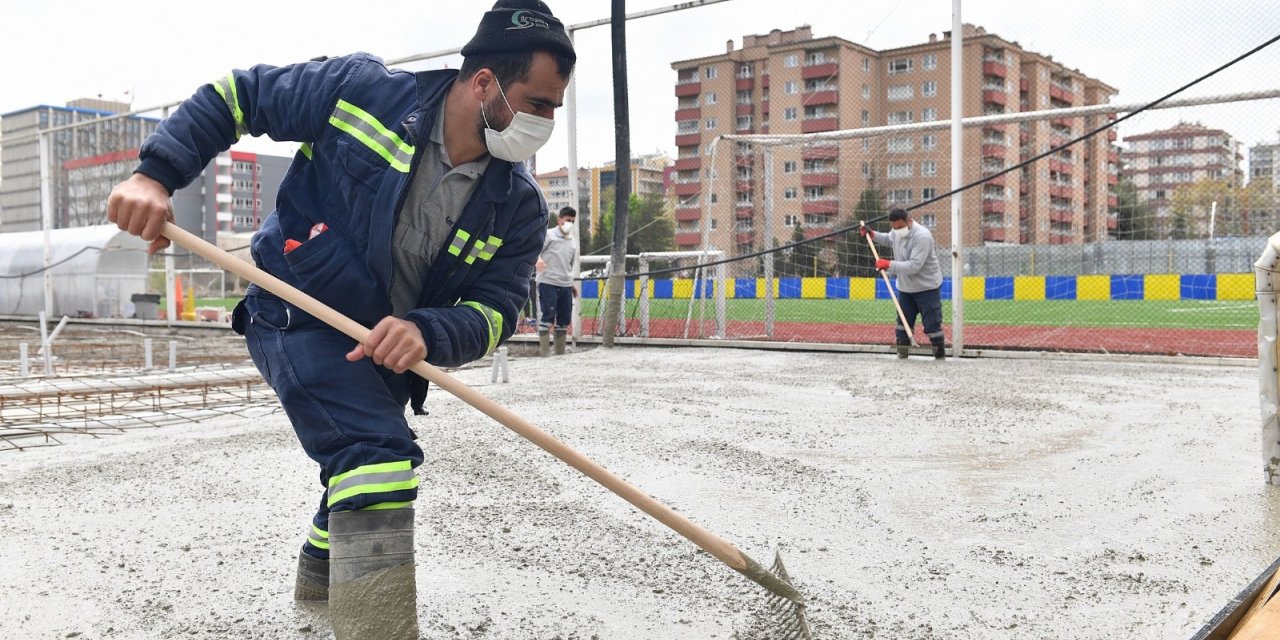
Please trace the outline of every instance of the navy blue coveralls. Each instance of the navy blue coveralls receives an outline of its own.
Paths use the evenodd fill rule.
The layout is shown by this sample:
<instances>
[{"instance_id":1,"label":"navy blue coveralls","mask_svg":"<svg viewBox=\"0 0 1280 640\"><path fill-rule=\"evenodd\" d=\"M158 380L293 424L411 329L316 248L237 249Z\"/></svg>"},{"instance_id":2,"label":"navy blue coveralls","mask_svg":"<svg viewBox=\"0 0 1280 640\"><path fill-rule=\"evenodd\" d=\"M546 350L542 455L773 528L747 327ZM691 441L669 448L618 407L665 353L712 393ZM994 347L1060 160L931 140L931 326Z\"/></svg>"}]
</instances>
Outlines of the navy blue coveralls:
<instances>
[{"instance_id":1,"label":"navy blue coveralls","mask_svg":"<svg viewBox=\"0 0 1280 640\"><path fill-rule=\"evenodd\" d=\"M138 171L163 183L171 192L192 182L210 161L246 133L303 143L281 184L275 211L265 218L251 245L256 265L369 328L391 313L392 235L413 174L440 105L458 73L454 70L413 73L390 70L367 53L282 67L256 66L203 86L144 142ZM366 358L354 363L345 360L355 341L255 285L233 314L233 326L244 335L253 361L275 391L306 453L321 466L320 479L325 490L304 550L327 558L327 522L330 511L408 506L416 497L418 482L413 470L424 459L404 416L411 382L423 383L413 374L396 374ZM537 185L524 167L493 158L427 275L416 309L405 316L420 328L427 347L427 361L438 366L457 366L487 355L514 332L547 227L547 209ZM323 221L329 229L308 240L310 228ZM285 254L285 239L303 242Z\"/></svg>"}]
</instances>

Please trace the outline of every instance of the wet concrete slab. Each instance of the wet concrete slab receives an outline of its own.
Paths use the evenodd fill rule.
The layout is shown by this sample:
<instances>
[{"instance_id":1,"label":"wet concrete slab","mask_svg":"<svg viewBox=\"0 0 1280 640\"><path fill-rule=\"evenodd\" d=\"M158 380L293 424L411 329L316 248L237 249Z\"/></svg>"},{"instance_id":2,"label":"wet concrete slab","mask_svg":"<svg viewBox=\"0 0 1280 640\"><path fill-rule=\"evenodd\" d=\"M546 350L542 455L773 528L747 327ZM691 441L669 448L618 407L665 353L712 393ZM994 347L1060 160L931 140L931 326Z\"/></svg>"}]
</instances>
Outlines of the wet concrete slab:
<instances>
[{"instance_id":1,"label":"wet concrete slab","mask_svg":"<svg viewBox=\"0 0 1280 640\"><path fill-rule=\"evenodd\" d=\"M1280 491L1262 483L1255 369L1245 366L1028 359L896 360L892 356L621 348L546 359L512 358L510 384L490 384L486 366L460 371L458 376L764 563L779 546L797 586L811 600L810 620L819 638L1186 638L1280 553ZM314 465L302 454L283 415L251 421L220 420L69 442L66 446L0 454L0 636L24 638L327 638L332 636L326 607L292 602L294 563L320 489ZM764 593L760 588L558 461L443 392L432 392L427 417L410 417L426 453L417 512L418 610L423 638L752 638Z\"/></svg>"}]
</instances>

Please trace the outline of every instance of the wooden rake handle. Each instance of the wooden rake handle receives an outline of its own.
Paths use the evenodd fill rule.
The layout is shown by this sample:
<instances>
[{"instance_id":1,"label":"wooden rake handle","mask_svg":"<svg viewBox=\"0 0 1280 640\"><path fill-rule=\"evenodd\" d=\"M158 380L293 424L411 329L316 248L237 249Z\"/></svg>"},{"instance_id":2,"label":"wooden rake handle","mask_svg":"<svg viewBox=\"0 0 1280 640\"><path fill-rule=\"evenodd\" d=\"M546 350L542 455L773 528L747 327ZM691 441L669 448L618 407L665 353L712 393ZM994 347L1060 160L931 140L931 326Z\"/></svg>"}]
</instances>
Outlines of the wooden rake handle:
<instances>
[{"instance_id":1,"label":"wooden rake handle","mask_svg":"<svg viewBox=\"0 0 1280 640\"><path fill-rule=\"evenodd\" d=\"M418 361L412 370L584 474L689 540L724 563L779 596L800 604L805 603L801 595L789 584L775 576L722 538L685 518L523 418L469 387L457 379L425 361ZM242 277L280 297L357 341L364 342L370 330L303 292L249 263L236 257L167 221L162 234L179 245Z\"/></svg>"},{"instance_id":2,"label":"wooden rake handle","mask_svg":"<svg viewBox=\"0 0 1280 640\"><path fill-rule=\"evenodd\" d=\"M893 302L904 331L907 332L912 346L918 346L914 336L914 331L911 330L906 320L905 315L901 307L894 290L885 270L877 269L884 281ZM872 239L869 235L863 235L868 243L873 254L873 257L877 262L880 258L878 252ZM860 227L865 227L864 223L860 221Z\"/></svg>"}]
</instances>

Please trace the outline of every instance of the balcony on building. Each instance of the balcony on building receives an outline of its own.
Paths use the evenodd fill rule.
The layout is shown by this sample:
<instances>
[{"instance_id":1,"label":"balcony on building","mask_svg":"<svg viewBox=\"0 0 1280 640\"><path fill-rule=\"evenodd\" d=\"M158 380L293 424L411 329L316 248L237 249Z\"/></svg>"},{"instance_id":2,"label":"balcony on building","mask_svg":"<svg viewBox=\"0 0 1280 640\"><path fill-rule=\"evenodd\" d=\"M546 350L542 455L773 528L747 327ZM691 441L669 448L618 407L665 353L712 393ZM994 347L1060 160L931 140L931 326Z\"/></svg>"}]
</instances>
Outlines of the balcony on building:
<instances>
[{"instance_id":1,"label":"balcony on building","mask_svg":"<svg viewBox=\"0 0 1280 640\"><path fill-rule=\"evenodd\" d=\"M1050 98L1056 100L1069 104L1074 102L1074 92L1054 83L1051 83L1050 88Z\"/></svg>"},{"instance_id":2,"label":"balcony on building","mask_svg":"<svg viewBox=\"0 0 1280 640\"><path fill-rule=\"evenodd\" d=\"M1049 167L1050 171L1070 175L1072 172L1072 165L1059 159L1049 159Z\"/></svg>"},{"instance_id":3,"label":"balcony on building","mask_svg":"<svg viewBox=\"0 0 1280 640\"><path fill-rule=\"evenodd\" d=\"M675 138L676 147L682 147L699 145L701 141L700 133L687 133L685 134L678 134Z\"/></svg>"},{"instance_id":4,"label":"balcony on building","mask_svg":"<svg viewBox=\"0 0 1280 640\"><path fill-rule=\"evenodd\" d=\"M748 116L753 115L754 105L748 102L749 103L738 103L735 107L735 116Z\"/></svg>"},{"instance_id":5,"label":"balcony on building","mask_svg":"<svg viewBox=\"0 0 1280 640\"><path fill-rule=\"evenodd\" d=\"M997 171L983 171L983 177L987 179L986 184L1003 187L1006 183L1006 176L1009 174L1003 174L996 177L989 177L999 172Z\"/></svg>"},{"instance_id":6,"label":"balcony on building","mask_svg":"<svg viewBox=\"0 0 1280 640\"><path fill-rule=\"evenodd\" d=\"M1053 127L1060 127L1068 129L1070 131L1072 127L1072 119L1067 117L1059 117L1050 120L1050 125Z\"/></svg>"},{"instance_id":7,"label":"balcony on building","mask_svg":"<svg viewBox=\"0 0 1280 640\"><path fill-rule=\"evenodd\" d=\"M1003 90L983 89L982 96L983 103L988 103L997 104L1003 106L1007 105L1007 95Z\"/></svg>"},{"instance_id":8,"label":"balcony on building","mask_svg":"<svg viewBox=\"0 0 1280 640\"><path fill-rule=\"evenodd\" d=\"M835 196L820 196L813 198L806 198L802 203L802 214L836 214L838 211L838 198Z\"/></svg>"},{"instance_id":9,"label":"balcony on building","mask_svg":"<svg viewBox=\"0 0 1280 640\"><path fill-rule=\"evenodd\" d=\"M1002 214L1006 211L1005 202L1006 201L993 199L983 199L981 209L984 214L989 213L997 213Z\"/></svg>"},{"instance_id":10,"label":"balcony on building","mask_svg":"<svg viewBox=\"0 0 1280 640\"><path fill-rule=\"evenodd\" d=\"M820 223L807 224L802 227L803 234L806 239L812 239L830 233L834 227L833 223L830 219Z\"/></svg>"},{"instance_id":11,"label":"balcony on building","mask_svg":"<svg viewBox=\"0 0 1280 640\"><path fill-rule=\"evenodd\" d=\"M1002 227L983 228L983 240L989 242L1005 242L1005 229Z\"/></svg>"},{"instance_id":12,"label":"balcony on building","mask_svg":"<svg viewBox=\"0 0 1280 640\"><path fill-rule=\"evenodd\" d=\"M675 244L680 247L697 247L701 242L701 231L677 231L674 236Z\"/></svg>"},{"instance_id":13,"label":"balcony on building","mask_svg":"<svg viewBox=\"0 0 1280 640\"><path fill-rule=\"evenodd\" d=\"M1027 220L1030 216L1030 211L1029 206L1025 205L1019 205L1019 220Z\"/></svg>"},{"instance_id":14,"label":"balcony on building","mask_svg":"<svg viewBox=\"0 0 1280 640\"><path fill-rule=\"evenodd\" d=\"M838 130L838 117L824 117L822 118L807 118L802 121L802 133L813 133Z\"/></svg>"},{"instance_id":15,"label":"balcony on building","mask_svg":"<svg viewBox=\"0 0 1280 640\"><path fill-rule=\"evenodd\" d=\"M749 75L744 77L740 73L735 80L735 90L740 91L753 89L755 85L755 78Z\"/></svg>"},{"instance_id":16,"label":"balcony on building","mask_svg":"<svg viewBox=\"0 0 1280 640\"><path fill-rule=\"evenodd\" d=\"M1005 158L1006 146L1003 144L993 144L985 143L981 145L981 153L982 157L986 157Z\"/></svg>"},{"instance_id":17,"label":"balcony on building","mask_svg":"<svg viewBox=\"0 0 1280 640\"><path fill-rule=\"evenodd\" d=\"M675 119L677 122L684 121L696 121L701 119L701 112L700 107L690 107L686 108L680 108L675 111Z\"/></svg>"},{"instance_id":18,"label":"balcony on building","mask_svg":"<svg viewBox=\"0 0 1280 640\"><path fill-rule=\"evenodd\" d=\"M808 171L801 175L801 187L815 187L838 186L839 182L839 174L833 170L821 170L817 171Z\"/></svg>"},{"instance_id":19,"label":"balcony on building","mask_svg":"<svg viewBox=\"0 0 1280 640\"><path fill-rule=\"evenodd\" d=\"M762 88L768 88L770 85L770 77L768 73L765 73L760 76L760 79Z\"/></svg>"},{"instance_id":20,"label":"balcony on building","mask_svg":"<svg viewBox=\"0 0 1280 640\"><path fill-rule=\"evenodd\" d=\"M1051 222L1064 223L1070 223L1074 217L1070 210L1061 210L1051 209L1049 212L1049 219Z\"/></svg>"},{"instance_id":21,"label":"balcony on building","mask_svg":"<svg viewBox=\"0 0 1280 640\"><path fill-rule=\"evenodd\" d=\"M751 220L754 216L754 208L750 204L746 205L740 205L735 208L735 218L739 220Z\"/></svg>"},{"instance_id":22,"label":"balcony on building","mask_svg":"<svg viewBox=\"0 0 1280 640\"><path fill-rule=\"evenodd\" d=\"M675 97L687 97L696 96L701 93L701 83L695 75L692 79L682 79L678 81L675 87Z\"/></svg>"},{"instance_id":23,"label":"balcony on building","mask_svg":"<svg viewBox=\"0 0 1280 640\"><path fill-rule=\"evenodd\" d=\"M1118 175L1113 172L1108 172L1106 182L1110 186L1114 186L1118 184Z\"/></svg>"},{"instance_id":24,"label":"balcony on building","mask_svg":"<svg viewBox=\"0 0 1280 640\"><path fill-rule=\"evenodd\" d=\"M839 156L839 146L836 144L816 144L806 146L801 149L801 160L816 160L837 159Z\"/></svg>"},{"instance_id":25,"label":"balcony on building","mask_svg":"<svg viewBox=\"0 0 1280 640\"><path fill-rule=\"evenodd\" d=\"M1063 185L1050 185L1049 189L1049 193L1051 197L1071 199L1074 196L1072 187Z\"/></svg>"},{"instance_id":26,"label":"balcony on building","mask_svg":"<svg viewBox=\"0 0 1280 640\"><path fill-rule=\"evenodd\" d=\"M746 231L738 231L736 234L736 243L740 245L749 245L753 243L755 238L755 234L754 230L750 230Z\"/></svg>"},{"instance_id":27,"label":"balcony on building","mask_svg":"<svg viewBox=\"0 0 1280 640\"><path fill-rule=\"evenodd\" d=\"M736 183L736 192L747 192L749 193L752 189L752 185L749 179L745 179L739 178Z\"/></svg>"},{"instance_id":28,"label":"balcony on building","mask_svg":"<svg viewBox=\"0 0 1280 640\"><path fill-rule=\"evenodd\" d=\"M1114 208L1118 207L1118 195L1107 195L1107 206L1110 208Z\"/></svg>"},{"instance_id":29,"label":"balcony on building","mask_svg":"<svg viewBox=\"0 0 1280 640\"><path fill-rule=\"evenodd\" d=\"M1107 153L1107 162L1114 164L1118 164L1119 160L1119 156L1118 152L1114 149L1109 149Z\"/></svg>"},{"instance_id":30,"label":"balcony on building","mask_svg":"<svg viewBox=\"0 0 1280 640\"><path fill-rule=\"evenodd\" d=\"M1107 130L1107 140L1110 142L1114 142L1118 139L1118 135L1115 129L1113 128Z\"/></svg>"},{"instance_id":31,"label":"balcony on building","mask_svg":"<svg viewBox=\"0 0 1280 640\"><path fill-rule=\"evenodd\" d=\"M699 194L701 191L701 185L699 181L695 180L687 182L675 182L672 187L675 195L679 197L685 197Z\"/></svg>"},{"instance_id":32,"label":"balcony on building","mask_svg":"<svg viewBox=\"0 0 1280 640\"><path fill-rule=\"evenodd\" d=\"M1007 77L1008 73L1007 68L1002 58L986 58L983 62L983 74L1001 77Z\"/></svg>"},{"instance_id":33,"label":"balcony on building","mask_svg":"<svg viewBox=\"0 0 1280 640\"><path fill-rule=\"evenodd\" d=\"M815 106L833 104L837 104L839 99L838 91L834 89L823 89L804 93L803 104L807 106Z\"/></svg>"},{"instance_id":34,"label":"balcony on building","mask_svg":"<svg viewBox=\"0 0 1280 640\"><path fill-rule=\"evenodd\" d=\"M674 217L678 221L695 221L700 219L702 214L701 209L696 205L691 206L682 206L675 209Z\"/></svg>"},{"instance_id":35,"label":"balcony on building","mask_svg":"<svg viewBox=\"0 0 1280 640\"><path fill-rule=\"evenodd\" d=\"M701 169L701 157L687 157L685 158L678 158L675 162L673 167L675 171L697 171Z\"/></svg>"},{"instance_id":36,"label":"balcony on building","mask_svg":"<svg viewBox=\"0 0 1280 640\"><path fill-rule=\"evenodd\" d=\"M838 75L838 63L831 61L825 61L817 64L807 64L802 69L802 79L806 80L833 77Z\"/></svg>"},{"instance_id":37,"label":"balcony on building","mask_svg":"<svg viewBox=\"0 0 1280 640\"><path fill-rule=\"evenodd\" d=\"M1002 135L1006 133L1008 125L999 123L994 123L992 124L987 124L983 125L983 131L984 135L990 133L997 133Z\"/></svg>"},{"instance_id":38,"label":"balcony on building","mask_svg":"<svg viewBox=\"0 0 1280 640\"><path fill-rule=\"evenodd\" d=\"M1019 81L1019 88L1020 92L1025 93L1029 91L1030 87L1030 83L1028 78L1022 77Z\"/></svg>"}]
</instances>

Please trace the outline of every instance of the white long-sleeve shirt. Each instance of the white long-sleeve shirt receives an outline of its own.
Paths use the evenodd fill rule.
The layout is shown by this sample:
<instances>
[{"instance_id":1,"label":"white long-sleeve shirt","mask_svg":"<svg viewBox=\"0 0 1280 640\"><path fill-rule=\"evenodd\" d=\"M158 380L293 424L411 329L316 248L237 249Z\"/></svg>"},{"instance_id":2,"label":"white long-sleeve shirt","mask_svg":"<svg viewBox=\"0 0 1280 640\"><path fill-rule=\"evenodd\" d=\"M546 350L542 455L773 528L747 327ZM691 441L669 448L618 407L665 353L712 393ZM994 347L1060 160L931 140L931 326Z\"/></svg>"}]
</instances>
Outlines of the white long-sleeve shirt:
<instances>
[{"instance_id":1,"label":"white long-sleeve shirt","mask_svg":"<svg viewBox=\"0 0 1280 640\"><path fill-rule=\"evenodd\" d=\"M913 221L905 237L899 237L891 233L878 232L874 236L872 240L878 244L892 247L894 257L887 272L891 276L897 277L897 290L909 293L915 293L941 287L942 277L934 240L930 231L922 225Z\"/></svg>"}]
</instances>

